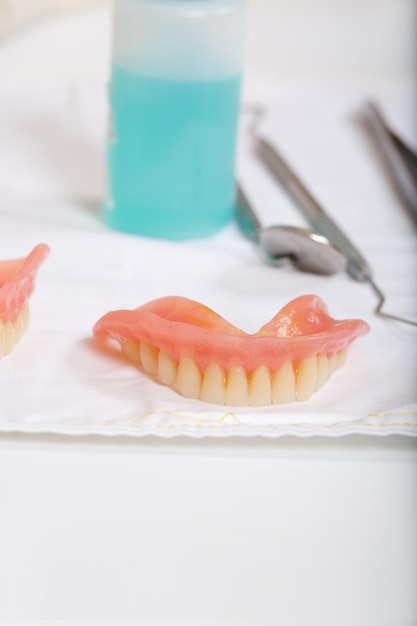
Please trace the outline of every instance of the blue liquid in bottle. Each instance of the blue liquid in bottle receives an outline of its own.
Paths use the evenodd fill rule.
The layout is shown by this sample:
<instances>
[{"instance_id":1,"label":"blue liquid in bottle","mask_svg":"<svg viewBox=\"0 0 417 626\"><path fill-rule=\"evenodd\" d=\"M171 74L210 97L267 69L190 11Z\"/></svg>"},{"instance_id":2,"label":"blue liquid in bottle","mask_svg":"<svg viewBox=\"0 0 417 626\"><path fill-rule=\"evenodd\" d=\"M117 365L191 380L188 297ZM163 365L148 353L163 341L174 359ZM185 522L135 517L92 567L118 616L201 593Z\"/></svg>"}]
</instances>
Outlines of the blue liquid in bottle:
<instances>
[{"instance_id":1,"label":"blue liquid in bottle","mask_svg":"<svg viewBox=\"0 0 417 626\"><path fill-rule=\"evenodd\" d=\"M153 237L177 240L209 236L223 227L232 218L235 196L235 152L240 85L240 75L214 80L180 80L149 77L113 65L110 89L110 101L112 117L112 136L108 144L107 154L109 179L109 196L103 208L104 218L114 228L127 232Z\"/></svg>"}]
</instances>

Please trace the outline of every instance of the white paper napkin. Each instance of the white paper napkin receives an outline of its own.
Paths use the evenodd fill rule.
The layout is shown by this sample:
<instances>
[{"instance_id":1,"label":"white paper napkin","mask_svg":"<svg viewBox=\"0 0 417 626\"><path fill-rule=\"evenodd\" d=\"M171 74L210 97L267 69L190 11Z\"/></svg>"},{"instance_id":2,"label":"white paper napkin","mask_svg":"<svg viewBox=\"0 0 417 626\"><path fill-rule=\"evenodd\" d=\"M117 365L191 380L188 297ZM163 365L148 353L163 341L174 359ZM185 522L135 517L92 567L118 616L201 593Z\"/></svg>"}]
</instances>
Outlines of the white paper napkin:
<instances>
[{"instance_id":1,"label":"white paper napkin","mask_svg":"<svg viewBox=\"0 0 417 626\"><path fill-rule=\"evenodd\" d=\"M214 238L180 243L146 239L112 231L101 221L99 209L104 183L104 141L107 109L105 85L74 84L38 87L11 86L0 89L0 260L23 256L40 241L49 244L52 253L39 271L35 293L31 299L31 326L11 355L0 360L0 430L9 431L143 435L246 436L373 434L417 434L417 328L379 318L373 314L377 299L368 285L355 282L345 274L322 277L267 266L232 223ZM334 318L362 318L372 326L370 334L351 345L346 363L308 402L259 409L223 407L186 399L149 379L110 348L100 347L92 340L92 326L108 310L136 307L164 295L181 295L204 303L247 332L254 332L290 300L307 292L321 296ZM391 186L369 140L354 115L367 93L362 90L301 84L245 89L244 103L263 103L268 113L261 130L273 138L317 196L367 258L387 299L386 310L417 319L417 241L415 227ZM238 168L240 179L264 223L305 224L298 211L252 154L246 133L248 114L242 114ZM407 90L385 89L377 94L393 121L410 137L414 99Z\"/></svg>"}]
</instances>

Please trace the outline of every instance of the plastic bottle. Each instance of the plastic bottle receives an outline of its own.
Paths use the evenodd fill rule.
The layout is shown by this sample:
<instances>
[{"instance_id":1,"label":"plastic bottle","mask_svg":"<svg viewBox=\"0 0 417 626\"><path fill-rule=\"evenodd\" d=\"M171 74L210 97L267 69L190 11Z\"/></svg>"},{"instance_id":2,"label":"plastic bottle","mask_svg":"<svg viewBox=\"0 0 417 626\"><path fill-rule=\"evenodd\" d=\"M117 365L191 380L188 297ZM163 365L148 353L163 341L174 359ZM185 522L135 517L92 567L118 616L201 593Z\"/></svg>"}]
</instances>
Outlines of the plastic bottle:
<instances>
[{"instance_id":1,"label":"plastic bottle","mask_svg":"<svg viewBox=\"0 0 417 626\"><path fill-rule=\"evenodd\" d=\"M107 150L108 178L108 191L103 208L104 218L109 225L119 230L151 237L170 239L185 239L210 236L228 223L233 213L235 194L235 157L243 52L245 0L114 0L113 45L112 66L109 93L111 119Z\"/></svg>"}]
</instances>

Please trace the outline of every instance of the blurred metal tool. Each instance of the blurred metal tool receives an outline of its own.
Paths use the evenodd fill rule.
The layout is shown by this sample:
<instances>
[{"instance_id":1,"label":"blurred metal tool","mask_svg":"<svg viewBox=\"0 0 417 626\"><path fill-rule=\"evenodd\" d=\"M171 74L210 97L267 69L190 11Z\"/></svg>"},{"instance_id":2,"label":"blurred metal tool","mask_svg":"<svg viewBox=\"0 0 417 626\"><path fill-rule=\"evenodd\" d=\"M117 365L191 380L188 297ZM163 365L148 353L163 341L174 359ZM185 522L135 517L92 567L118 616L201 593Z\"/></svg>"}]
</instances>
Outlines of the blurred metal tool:
<instances>
[{"instance_id":1,"label":"blurred metal tool","mask_svg":"<svg viewBox=\"0 0 417 626\"><path fill-rule=\"evenodd\" d=\"M395 183L404 200L414 213L414 217L417 217L417 154L390 128L381 111L375 102L369 101L364 105L364 112L370 128L392 176Z\"/></svg>"},{"instance_id":2,"label":"blurred metal tool","mask_svg":"<svg viewBox=\"0 0 417 626\"><path fill-rule=\"evenodd\" d=\"M256 134L254 127L252 127L252 133L258 154L271 171L293 198L311 224L314 230L326 237L336 245L338 249L342 251L347 260L346 271L355 280L369 283L378 298L378 303L374 313L384 317L417 326L417 322L399 316L384 312L382 308L385 302L385 296L374 281L370 267L365 259L354 245L347 237L340 228L324 210L305 185L285 161L274 146L264 138Z\"/></svg>"},{"instance_id":3,"label":"blurred metal tool","mask_svg":"<svg viewBox=\"0 0 417 626\"><path fill-rule=\"evenodd\" d=\"M272 265L279 266L289 263L301 271L326 275L330 275L345 269L346 261L341 251L325 237L310 230L292 226L278 225L262 227L242 188L238 185L237 190L236 219L239 226L244 235L258 246L266 262Z\"/></svg>"}]
</instances>

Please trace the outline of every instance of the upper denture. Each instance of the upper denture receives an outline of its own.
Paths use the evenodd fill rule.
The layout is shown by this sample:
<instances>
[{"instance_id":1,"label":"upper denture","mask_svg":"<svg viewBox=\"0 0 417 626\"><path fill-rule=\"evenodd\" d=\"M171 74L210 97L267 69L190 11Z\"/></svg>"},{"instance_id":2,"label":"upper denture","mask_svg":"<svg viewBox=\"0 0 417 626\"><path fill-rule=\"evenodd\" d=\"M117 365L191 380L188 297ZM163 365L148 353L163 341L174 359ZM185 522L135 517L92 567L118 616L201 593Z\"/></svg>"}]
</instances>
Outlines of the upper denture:
<instances>
[{"instance_id":1,"label":"upper denture","mask_svg":"<svg viewBox=\"0 0 417 626\"><path fill-rule=\"evenodd\" d=\"M27 257L0 262L0 357L11 352L14 347L27 327L29 315L28 306L28 300L33 291L37 270L49 252L47 244L38 244Z\"/></svg>"},{"instance_id":2,"label":"upper denture","mask_svg":"<svg viewBox=\"0 0 417 626\"><path fill-rule=\"evenodd\" d=\"M36 274L39 267L49 252L49 247L45 244L38 244L30 253L27 257L6 261L0 262L0 321L6 322L13 321L18 315L22 308L29 298L34 288Z\"/></svg>"}]
</instances>

